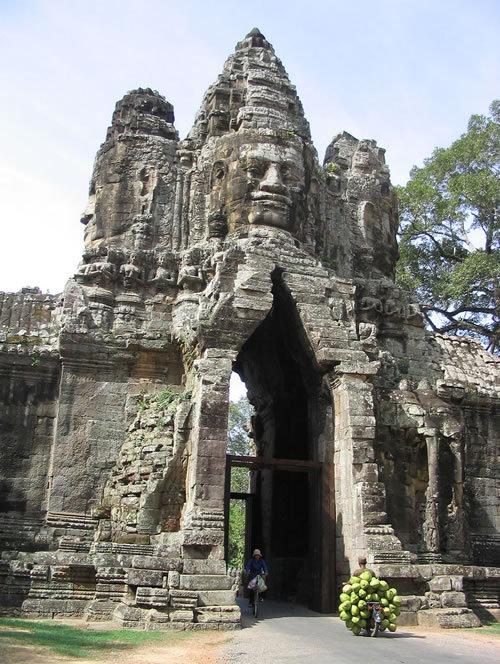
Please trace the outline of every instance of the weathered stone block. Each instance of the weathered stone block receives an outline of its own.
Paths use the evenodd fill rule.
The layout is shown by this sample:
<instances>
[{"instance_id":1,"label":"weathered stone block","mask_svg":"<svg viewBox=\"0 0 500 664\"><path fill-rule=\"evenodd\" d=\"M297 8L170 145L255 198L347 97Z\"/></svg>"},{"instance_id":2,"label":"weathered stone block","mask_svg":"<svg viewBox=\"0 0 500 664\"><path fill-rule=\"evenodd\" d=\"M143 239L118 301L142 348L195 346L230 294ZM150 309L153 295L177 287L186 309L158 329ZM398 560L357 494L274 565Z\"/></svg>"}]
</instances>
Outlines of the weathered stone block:
<instances>
[{"instance_id":1,"label":"weathered stone block","mask_svg":"<svg viewBox=\"0 0 500 664\"><path fill-rule=\"evenodd\" d=\"M168 589L147 587L137 587L135 600L137 605L154 606L159 606L161 607L168 606L170 599L170 592Z\"/></svg>"},{"instance_id":2,"label":"weathered stone block","mask_svg":"<svg viewBox=\"0 0 500 664\"><path fill-rule=\"evenodd\" d=\"M192 574L198 574L215 575L226 574L226 564L224 560L219 560L209 559L205 560L195 559L184 559L183 573L187 575Z\"/></svg>"},{"instance_id":3,"label":"weathered stone block","mask_svg":"<svg viewBox=\"0 0 500 664\"><path fill-rule=\"evenodd\" d=\"M430 590L434 592L451 591L452 587L452 579L448 576L438 576L433 578L429 582L429 586Z\"/></svg>"},{"instance_id":4,"label":"weathered stone block","mask_svg":"<svg viewBox=\"0 0 500 664\"><path fill-rule=\"evenodd\" d=\"M189 623L194 621L194 612L191 610L177 610L170 613L170 622L173 623L177 622L184 623Z\"/></svg>"},{"instance_id":5,"label":"weathered stone block","mask_svg":"<svg viewBox=\"0 0 500 664\"><path fill-rule=\"evenodd\" d=\"M169 588L179 588L180 586L180 576L179 572L175 571L169 571L168 574L167 584Z\"/></svg>"},{"instance_id":6,"label":"weathered stone block","mask_svg":"<svg viewBox=\"0 0 500 664\"><path fill-rule=\"evenodd\" d=\"M201 624L217 623L230 624L239 624L241 619L241 615L239 607L205 607L201 608L197 608L195 612L196 616L197 622Z\"/></svg>"},{"instance_id":7,"label":"weathered stone block","mask_svg":"<svg viewBox=\"0 0 500 664\"><path fill-rule=\"evenodd\" d=\"M198 590L199 606L219 606L236 605L236 592L229 590L203 590L199 591Z\"/></svg>"},{"instance_id":8,"label":"weathered stone block","mask_svg":"<svg viewBox=\"0 0 500 664\"><path fill-rule=\"evenodd\" d=\"M230 590L233 581L229 577L220 575L209 575L193 574L195 575L180 574L180 589L195 590Z\"/></svg>"},{"instance_id":9,"label":"weathered stone block","mask_svg":"<svg viewBox=\"0 0 500 664\"><path fill-rule=\"evenodd\" d=\"M450 607L467 607L466 597L464 593L455 591L449 592L446 591L441 594L441 603L443 608Z\"/></svg>"},{"instance_id":10,"label":"weathered stone block","mask_svg":"<svg viewBox=\"0 0 500 664\"><path fill-rule=\"evenodd\" d=\"M135 607L129 606L121 603L116 606L113 612L113 618L117 620L131 622L135 622L142 621L146 615L146 613L143 609Z\"/></svg>"},{"instance_id":11,"label":"weathered stone block","mask_svg":"<svg viewBox=\"0 0 500 664\"><path fill-rule=\"evenodd\" d=\"M463 628L480 627L481 623L479 619L470 609L463 608L461 609L430 609L418 612L418 624L423 626L447 628Z\"/></svg>"},{"instance_id":12,"label":"weathered stone block","mask_svg":"<svg viewBox=\"0 0 500 664\"><path fill-rule=\"evenodd\" d=\"M163 572L159 570L137 569L129 569L127 576L127 584L135 586L156 586L161 587L163 584Z\"/></svg>"},{"instance_id":13,"label":"weathered stone block","mask_svg":"<svg viewBox=\"0 0 500 664\"><path fill-rule=\"evenodd\" d=\"M145 569L167 571L173 570L182 571L183 563L182 559L178 558L162 557L158 556L132 556L132 567L140 569Z\"/></svg>"}]
</instances>

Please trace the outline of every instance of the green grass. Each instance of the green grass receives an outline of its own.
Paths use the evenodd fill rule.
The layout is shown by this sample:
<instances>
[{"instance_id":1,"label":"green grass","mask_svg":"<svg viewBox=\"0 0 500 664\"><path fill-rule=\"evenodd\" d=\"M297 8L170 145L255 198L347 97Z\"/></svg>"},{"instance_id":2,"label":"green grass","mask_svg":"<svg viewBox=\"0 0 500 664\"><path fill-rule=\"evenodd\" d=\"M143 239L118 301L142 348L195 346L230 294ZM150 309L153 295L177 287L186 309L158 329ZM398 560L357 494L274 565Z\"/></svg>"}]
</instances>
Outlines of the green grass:
<instances>
[{"instance_id":1,"label":"green grass","mask_svg":"<svg viewBox=\"0 0 500 664\"><path fill-rule=\"evenodd\" d=\"M476 631L486 632L500 636L500 622L489 622L481 627L474 630Z\"/></svg>"},{"instance_id":2,"label":"green grass","mask_svg":"<svg viewBox=\"0 0 500 664\"><path fill-rule=\"evenodd\" d=\"M130 650L145 644L149 645L156 641L165 643L184 639L190 636L192 632L158 632L125 630L105 630L83 629L67 625L54 621L23 620L14 618L0 618L0 638L14 639L25 645L50 647L55 654L77 658L98 656L104 651L121 651Z\"/></svg>"}]
</instances>

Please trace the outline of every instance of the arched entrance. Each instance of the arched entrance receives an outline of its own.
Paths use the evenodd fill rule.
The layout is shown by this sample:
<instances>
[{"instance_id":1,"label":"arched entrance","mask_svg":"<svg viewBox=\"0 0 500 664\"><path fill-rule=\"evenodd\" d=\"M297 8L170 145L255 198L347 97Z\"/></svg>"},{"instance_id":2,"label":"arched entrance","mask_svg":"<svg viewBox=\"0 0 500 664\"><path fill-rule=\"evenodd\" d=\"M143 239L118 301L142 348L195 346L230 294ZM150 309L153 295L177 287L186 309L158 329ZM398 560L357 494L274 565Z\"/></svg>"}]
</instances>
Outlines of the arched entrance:
<instances>
[{"instance_id":1,"label":"arched entrance","mask_svg":"<svg viewBox=\"0 0 500 664\"><path fill-rule=\"evenodd\" d=\"M272 571L270 596L282 600L295 600L319 611L328 612L334 610L334 557L335 545L332 443L333 430L331 393L316 363L294 303L279 272L272 274L273 306L266 318L242 347L234 366L248 388L248 397L255 410L252 425L256 453L254 457L228 457L227 467L245 465L252 470L247 515L247 555L255 545L261 548ZM226 505L229 499L229 484L226 484Z\"/></svg>"}]
</instances>

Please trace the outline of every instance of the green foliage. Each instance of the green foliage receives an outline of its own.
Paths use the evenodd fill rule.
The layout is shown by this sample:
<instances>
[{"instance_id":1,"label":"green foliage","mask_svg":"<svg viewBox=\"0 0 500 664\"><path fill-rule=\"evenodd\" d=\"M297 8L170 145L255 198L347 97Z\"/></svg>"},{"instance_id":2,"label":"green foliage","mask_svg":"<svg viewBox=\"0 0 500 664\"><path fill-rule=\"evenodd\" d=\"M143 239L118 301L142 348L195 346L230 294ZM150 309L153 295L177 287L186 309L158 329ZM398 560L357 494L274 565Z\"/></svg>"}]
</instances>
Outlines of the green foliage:
<instances>
[{"instance_id":1,"label":"green foliage","mask_svg":"<svg viewBox=\"0 0 500 664\"><path fill-rule=\"evenodd\" d=\"M437 148L421 168L413 167L407 186L398 188L401 224L399 234L400 259L396 271L396 278L401 287L413 293L419 301L428 325L433 329L454 334L476 336L492 351L499 351L500 275L500 101L496 100L490 106L490 116L475 115L470 118L467 131L448 148Z\"/></svg>"},{"instance_id":2,"label":"green foliage","mask_svg":"<svg viewBox=\"0 0 500 664\"><path fill-rule=\"evenodd\" d=\"M245 501L241 500L230 500L230 506L229 523L228 566L239 569L243 568L243 563L245 544Z\"/></svg>"},{"instance_id":3,"label":"green foliage","mask_svg":"<svg viewBox=\"0 0 500 664\"><path fill-rule=\"evenodd\" d=\"M330 162L325 165L325 170L329 173L334 173L340 171L341 169L340 165L335 162Z\"/></svg>"},{"instance_id":4,"label":"green foliage","mask_svg":"<svg viewBox=\"0 0 500 664\"><path fill-rule=\"evenodd\" d=\"M243 396L236 402L230 402L228 416L228 429L227 452L234 455L246 456L252 454L252 444L246 428L250 420L253 413L253 409L247 397Z\"/></svg>"},{"instance_id":5,"label":"green foliage","mask_svg":"<svg viewBox=\"0 0 500 664\"><path fill-rule=\"evenodd\" d=\"M148 644L152 641L168 642L186 638L189 632L175 632L161 633L127 630L100 630L80 629L54 621L54 622L23 620L12 618L0 618L0 637L4 638L13 639L27 646L48 647L57 655L78 658L98 657L104 651L126 651Z\"/></svg>"},{"instance_id":6,"label":"green foliage","mask_svg":"<svg viewBox=\"0 0 500 664\"><path fill-rule=\"evenodd\" d=\"M227 451L229 455L248 456L253 454L252 447L252 442L247 432L247 426L253 413L253 408L245 395L236 402L230 402L228 416L228 428ZM237 568L242 568L245 543L245 500L231 500L230 504L229 525L229 542L228 561L230 566ZM249 469L236 467L231 469L231 492L248 493L249 483Z\"/></svg>"}]
</instances>

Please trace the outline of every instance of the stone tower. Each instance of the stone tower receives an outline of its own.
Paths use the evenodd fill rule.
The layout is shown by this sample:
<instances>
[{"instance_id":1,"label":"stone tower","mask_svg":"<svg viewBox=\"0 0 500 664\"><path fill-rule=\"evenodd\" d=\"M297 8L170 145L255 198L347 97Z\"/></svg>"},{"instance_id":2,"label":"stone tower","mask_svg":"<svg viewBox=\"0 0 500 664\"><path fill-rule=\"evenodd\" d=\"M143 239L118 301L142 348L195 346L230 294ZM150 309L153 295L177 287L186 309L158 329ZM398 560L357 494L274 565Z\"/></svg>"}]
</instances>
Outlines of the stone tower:
<instances>
[{"instance_id":1,"label":"stone tower","mask_svg":"<svg viewBox=\"0 0 500 664\"><path fill-rule=\"evenodd\" d=\"M280 599L295 599L323 612L335 606L337 581L364 552L371 567L403 589L405 620L474 625L478 611L490 615L498 608L498 481L498 360L472 340L426 333L418 307L395 284L397 204L382 150L371 140L358 140L344 131L333 139L320 166L297 93L268 40L255 28L236 47L215 83L207 90L188 138L179 142L172 105L151 89L137 89L118 101L110 129L96 157L85 214L85 248L80 266L60 297L32 290L2 295L0 353L2 385L1 514L3 556L0 579L4 605L21 607L25 615L80 615L154 629L184 626L238 627L237 579L226 567L226 546L229 467L241 461L226 456L229 378L234 370L244 379L254 411L252 422L256 458L246 461L253 474L247 498L249 546L260 545L272 570L271 594Z\"/></svg>"}]
</instances>

